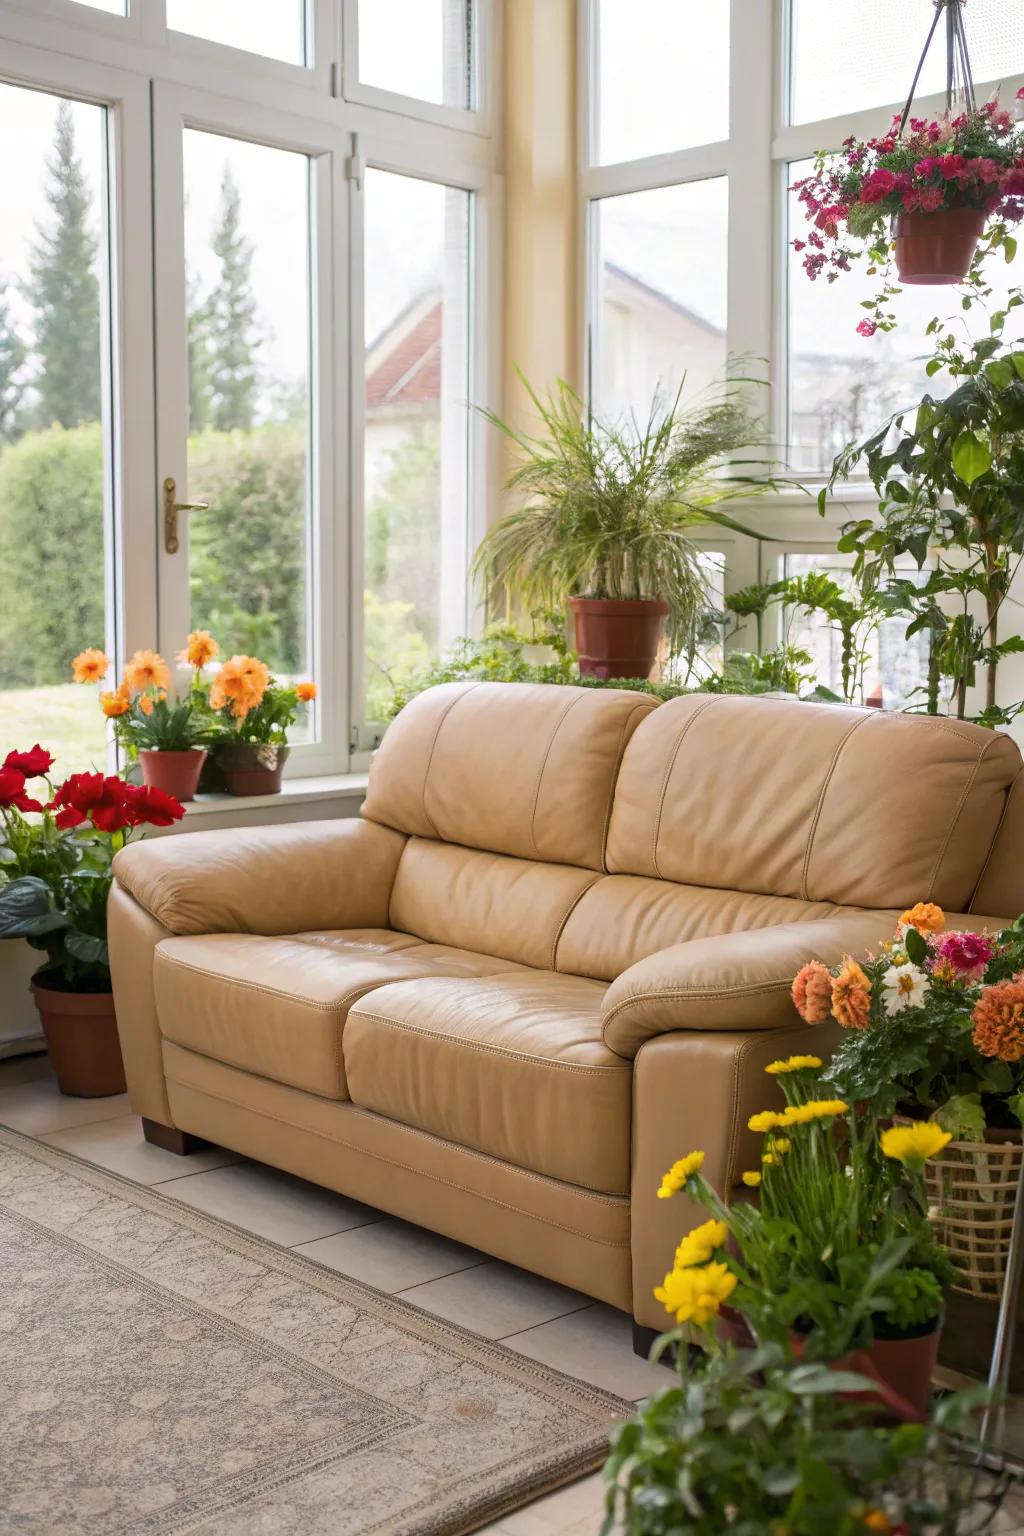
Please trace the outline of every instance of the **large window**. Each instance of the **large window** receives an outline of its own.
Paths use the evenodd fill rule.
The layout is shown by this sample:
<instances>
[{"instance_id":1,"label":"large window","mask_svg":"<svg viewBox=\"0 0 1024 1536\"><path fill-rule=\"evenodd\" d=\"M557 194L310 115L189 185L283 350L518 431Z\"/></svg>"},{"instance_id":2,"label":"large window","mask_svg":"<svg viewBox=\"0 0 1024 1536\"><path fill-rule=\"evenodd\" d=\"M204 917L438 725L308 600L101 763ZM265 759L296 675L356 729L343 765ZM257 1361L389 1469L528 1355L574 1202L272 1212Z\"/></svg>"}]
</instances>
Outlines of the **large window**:
<instances>
[{"instance_id":1,"label":"large window","mask_svg":"<svg viewBox=\"0 0 1024 1536\"><path fill-rule=\"evenodd\" d=\"M176 30L279 60L300 65L305 63L307 50L306 28L307 0L167 0L167 25Z\"/></svg>"},{"instance_id":2,"label":"large window","mask_svg":"<svg viewBox=\"0 0 1024 1536\"><path fill-rule=\"evenodd\" d=\"M366 718L379 721L384 717L392 690L466 629L468 400L471 396L468 359L469 193L440 184L370 169L365 190L365 281L364 558L364 626Z\"/></svg>"},{"instance_id":3,"label":"large window","mask_svg":"<svg viewBox=\"0 0 1024 1536\"><path fill-rule=\"evenodd\" d=\"M358 78L363 84L430 103L464 109L475 105L472 72L475 11L473 0L358 0Z\"/></svg>"},{"instance_id":4,"label":"large window","mask_svg":"<svg viewBox=\"0 0 1024 1536\"><path fill-rule=\"evenodd\" d=\"M72 682L71 659L87 647L113 649L115 615L110 601L112 545L110 414L105 362L110 349L107 115L103 107L0 84L0 141L19 148L4 157L0 180L3 215L0 238L0 748L43 741L57 754L57 772L104 766L105 734L95 695Z\"/></svg>"}]
</instances>

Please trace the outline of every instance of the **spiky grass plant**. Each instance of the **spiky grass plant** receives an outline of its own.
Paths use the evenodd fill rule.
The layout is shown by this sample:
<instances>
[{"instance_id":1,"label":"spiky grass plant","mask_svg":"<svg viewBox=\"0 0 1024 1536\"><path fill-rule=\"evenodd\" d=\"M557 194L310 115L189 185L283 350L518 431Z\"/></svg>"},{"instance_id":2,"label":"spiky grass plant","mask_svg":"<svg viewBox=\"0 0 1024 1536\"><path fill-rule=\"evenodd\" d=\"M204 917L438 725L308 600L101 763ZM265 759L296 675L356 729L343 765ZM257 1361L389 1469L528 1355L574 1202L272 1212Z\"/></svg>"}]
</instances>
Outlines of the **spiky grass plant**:
<instances>
[{"instance_id":1,"label":"spiky grass plant","mask_svg":"<svg viewBox=\"0 0 1024 1536\"><path fill-rule=\"evenodd\" d=\"M541 397L520 375L541 423L539 435L517 431L487 409L480 412L517 447L519 460L506 485L523 501L488 531L474 556L473 571L482 578L489 601L500 607L507 595L528 609L536 606L562 608L572 596L608 599L661 599L669 605L667 632L673 656L692 650L701 616L710 607L707 580L691 535L698 526L711 524L758 536L724 512L723 504L774 485L761 457L742 456L767 444L763 428L747 402L748 379L733 379L712 387L687 408L681 406L682 385L673 400L656 393L645 423L632 416L608 423L590 414L575 391L561 379L553 391Z\"/></svg>"}]
</instances>

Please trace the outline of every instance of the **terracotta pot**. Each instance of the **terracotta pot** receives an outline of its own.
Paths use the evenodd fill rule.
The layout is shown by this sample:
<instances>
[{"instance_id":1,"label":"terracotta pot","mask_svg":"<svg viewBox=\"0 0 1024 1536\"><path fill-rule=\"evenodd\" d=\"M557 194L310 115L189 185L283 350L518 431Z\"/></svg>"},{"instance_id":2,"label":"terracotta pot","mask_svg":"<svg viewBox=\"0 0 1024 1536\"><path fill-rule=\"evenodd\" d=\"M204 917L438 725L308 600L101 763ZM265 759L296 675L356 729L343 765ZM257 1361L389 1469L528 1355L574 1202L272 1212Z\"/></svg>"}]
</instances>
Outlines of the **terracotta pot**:
<instances>
[{"instance_id":1,"label":"terracotta pot","mask_svg":"<svg viewBox=\"0 0 1024 1536\"><path fill-rule=\"evenodd\" d=\"M905 1422L921 1422L927 1417L932 1393L931 1383L937 1365L942 1326L941 1321L908 1336L897 1338L876 1337L866 1349L853 1351L833 1363L832 1369L856 1372L877 1382L877 1389L869 1397L877 1399L887 1414ZM803 1337L795 1331L791 1336L794 1351L799 1357L802 1353Z\"/></svg>"},{"instance_id":2,"label":"terracotta pot","mask_svg":"<svg viewBox=\"0 0 1024 1536\"><path fill-rule=\"evenodd\" d=\"M958 207L926 212L902 213L895 220L895 257L900 280L910 285L938 285L959 283L966 275L987 219L986 211L968 207Z\"/></svg>"},{"instance_id":3,"label":"terracotta pot","mask_svg":"<svg viewBox=\"0 0 1024 1536\"><path fill-rule=\"evenodd\" d=\"M658 599L610 600L573 597L570 601L574 627L574 639L581 674L605 679L620 678L647 679L654 667L668 612L668 604Z\"/></svg>"},{"instance_id":4,"label":"terracotta pot","mask_svg":"<svg viewBox=\"0 0 1024 1536\"><path fill-rule=\"evenodd\" d=\"M139 750L139 758L144 784L159 789L183 802L192 800L196 792L200 776L207 754L204 748L195 747L184 751Z\"/></svg>"},{"instance_id":5,"label":"terracotta pot","mask_svg":"<svg viewBox=\"0 0 1024 1536\"><path fill-rule=\"evenodd\" d=\"M40 1017L49 1055L62 1093L72 1096L90 1097L107 1096L124 1092L126 1084L112 993L77 993L57 990L33 979L30 985Z\"/></svg>"},{"instance_id":6,"label":"terracotta pot","mask_svg":"<svg viewBox=\"0 0 1024 1536\"><path fill-rule=\"evenodd\" d=\"M291 750L286 746L248 743L220 744L216 749L217 761L223 773L228 794L239 796L277 794L281 792L283 768Z\"/></svg>"}]
</instances>

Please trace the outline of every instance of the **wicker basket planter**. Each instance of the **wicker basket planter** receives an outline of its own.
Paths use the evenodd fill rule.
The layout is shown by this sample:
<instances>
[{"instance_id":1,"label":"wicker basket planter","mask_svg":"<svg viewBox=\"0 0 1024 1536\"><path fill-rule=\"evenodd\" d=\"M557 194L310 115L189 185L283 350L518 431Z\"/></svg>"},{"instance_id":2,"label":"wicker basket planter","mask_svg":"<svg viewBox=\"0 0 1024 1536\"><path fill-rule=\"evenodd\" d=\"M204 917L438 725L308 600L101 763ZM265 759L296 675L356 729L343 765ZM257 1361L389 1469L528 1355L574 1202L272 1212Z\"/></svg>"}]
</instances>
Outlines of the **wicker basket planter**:
<instances>
[{"instance_id":1,"label":"wicker basket planter","mask_svg":"<svg viewBox=\"0 0 1024 1536\"><path fill-rule=\"evenodd\" d=\"M925 1165L924 1175L930 1215L938 1235L959 1275L953 1290L996 1304L1001 1299L1023 1149L1021 1130L989 1130L985 1142L952 1141ZM898 1115L899 1123L911 1123Z\"/></svg>"}]
</instances>

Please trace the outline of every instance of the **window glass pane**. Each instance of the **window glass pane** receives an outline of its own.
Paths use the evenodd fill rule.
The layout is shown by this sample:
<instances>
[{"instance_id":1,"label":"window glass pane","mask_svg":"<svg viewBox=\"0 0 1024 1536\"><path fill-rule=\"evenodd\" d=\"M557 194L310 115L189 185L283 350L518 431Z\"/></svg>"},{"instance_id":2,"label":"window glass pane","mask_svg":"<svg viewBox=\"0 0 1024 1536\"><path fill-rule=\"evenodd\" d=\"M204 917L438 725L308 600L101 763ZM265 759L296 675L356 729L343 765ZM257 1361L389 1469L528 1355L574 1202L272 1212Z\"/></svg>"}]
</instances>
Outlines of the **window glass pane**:
<instances>
[{"instance_id":1,"label":"window glass pane","mask_svg":"<svg viewBox=\"0 0 1024 1536\"><path fill-rule=\"evenodd\" d=\"M124 16L128 15L127 0L76 0L76 3L109 13L117 15Z\"/></svg>"},{"instance_id":2,"label":"window glass pane","mask_svg":"<svg viewBox=\"0 0 1024 1536\"><path fill-rule=\"evenodd\" d=\"M685 378L686 400L721 374L726 360L726 267L728 186L725 177L604 199L593 205L599 282L594 390L599 410L613 416L632 410L645 420L656 388L672 396Z\"/></svg>"},{"instance_id":3,"label":"window glass pane","mask_svg":"<svg viewBox=\"0 0 1024 1536\"><path fill-rule=\"evenodd\" d=\"M286 62L302 65L306 62L306 0L167 0L167 24L170 29Z\"/></svg>"},{"instance_id":4,"label":"window glass pane","mask_svg":"<svg viewBox=\"0 0 1024 1536\"><path fill-rule=\"evenodd\" d=\"M473 0L358 0L359 78L362 83L436 104L467 108L473 106L471 77Z\"/></svg>"},{"instance_id":5,"label":"window glass pane","mask_svg":"<svg viewBox=\"0 0 1024 1536\"><path fill-rule=\"evenodd\" d=\"M928 637L922 631L907 640L905 616L887 619L867 639L864 649L867 655L856 703L875 703L889 710L922 704L924 696L916 691L927 685L928 657ZM813 659L812 669L818 682L842 696L842 645L839 630L827 624L821 614L789 609L783 615L786 643L809 651ZM779 576L792 577L817 572L826 574L847 592L855 593L849 561L833 554L786 554L780 562ZM923 585L928 578L927 568L920 573L912 560L898 562L899 575Z\"/></svg>"},{"instance_id":6,"label":"window glass pane","mask_svg":"<svg viewBox=\"0 0 1024 1536\"><path fill-rule=\"evenodd\" d=\"M600 163L611 163L719 141L728 137L729 91L729 4L725 0L699 5L680 0L595 0L597 71L595 92L597 155Z\"/></svg>"},{"instance_id":7,"label":"window glass pane","mask_svg":"<svg viewBox=\"0 0 1024 1536\"><path fill-rule=\"evenodd\" d=\"M365 313L366 381L364 457L365 547L364 647L367 719L381 719L393 688L466 630L468 402L470 396L468 355L469 193L379 170L369 170L365 190Z\"/></svg>"},{"instance_id":8,"label":"window glass pane","mask_svg":"<svg viewBox=\"0 0 1024 1536\"><path fill-rule=\"evenodd\" d=\"M188 500L209 502L209 510L189 517L189 576L192 626L211 630L225 653L258 654L277 676L302 680L312 673L309 579L311 508L311 338L310 163L304 155L188 129L184 135L185 236L188 311L189 381Z\"/></svg>"},{"instance_id":9,"label":"window glass pane","mask_svg":"<svg viewBox=\"0 0 1024 1536\"><path fill-rule=\"evenodd\" d=\"M792 0L792 122L801 123L832 117L889 103L903 106L934 14L931 4L892 4L890 0L858 0L857 4L824 3L820 0ZM982 0L963 9L974 79L979 82L996 81L1024 69L1024 9L1018 0ZM916 94L920 96L945 90L945 43L942 20L929 50Z\"/></svg>"},{"instance_id":10,"label":"window glass pane","mask_svg":"<svg viewBox=\"0 0 1024 1536\"><path fill-rule=\"evenodd\" d=\"M4 209L0 244L0 753L39 742L57 754L56 775L104 766L106 735L95 689L71 681L71 658L90 646L113 651L113 617L106 600L110 551L109 447L101 354L109 343L104 288L107 266L105 109L7 85L0 85L0 142L18 146L17 154L5 154L0 171L0 200Z\"/></svg>"},{"instance_id":11,"label":"window glass pane","mask_svg":"<svg viewBox=\"0 0 1024 1536\"><path fill-rule=\"evenodd\" d=\"M863 262L830 284L825 279L810 280L802 268L802 255L789 247L789 463L799 471L827 471L842 447L864 435L901 407L914 405L926 389L935 395L951 392L953 386L944 372L929 381L924 368L931 351L924 331L932 317L954 318L964 337L988 334L988 313L1000 306L1010 288L1024 279L1024 262L989 261L985 271L994 291L989 304L963 313L956 289L905 286L893 304L899 322L895 331L864 338L855 331L864 314L860 302L877 291L880 279L868 276ZM790 194L790 237L801 238L807 225L796 194ZM810 173L812 161L790 164L789 184Z\"/></svg>"}]
</instances>

